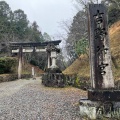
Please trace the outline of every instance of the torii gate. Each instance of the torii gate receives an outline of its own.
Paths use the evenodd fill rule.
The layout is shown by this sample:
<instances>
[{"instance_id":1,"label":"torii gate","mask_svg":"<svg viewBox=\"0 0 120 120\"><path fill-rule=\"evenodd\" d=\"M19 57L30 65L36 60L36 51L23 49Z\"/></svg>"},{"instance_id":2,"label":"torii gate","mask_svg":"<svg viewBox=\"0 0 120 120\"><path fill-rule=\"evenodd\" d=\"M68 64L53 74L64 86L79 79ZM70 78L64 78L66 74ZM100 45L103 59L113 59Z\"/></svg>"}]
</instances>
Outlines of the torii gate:
<instances>
[{"instance_id":1,"label":"torii gate","mask_svg":"<svg viewBox=\"0 0 120 120\"><path fill-rule=\"evenodd\" d=\"M19 53L19 58L18 73L18 79L21 79L22 67L22 59L23 53L30 53L34 51L35 52L47 52L48 60L48 68L50 68L50 64L51 66L53 66L56 64L56 56L55 56L50 54L54 54L56 55L56 52L58 51L49 51L48 53L47 46L52 46L56 47L55 46L60 44L61 42L61 40L55 40L57 41L41 42L43 43L39 42L27 42L23 43L19 42L10 42L10 46L12 49L12 53ZM35 47L46 47L43 49L39 49ZM50 63L50 61L52 58L52 65ZM30 49L27 49L28 48Z\"/></svg>"}]
</instances>

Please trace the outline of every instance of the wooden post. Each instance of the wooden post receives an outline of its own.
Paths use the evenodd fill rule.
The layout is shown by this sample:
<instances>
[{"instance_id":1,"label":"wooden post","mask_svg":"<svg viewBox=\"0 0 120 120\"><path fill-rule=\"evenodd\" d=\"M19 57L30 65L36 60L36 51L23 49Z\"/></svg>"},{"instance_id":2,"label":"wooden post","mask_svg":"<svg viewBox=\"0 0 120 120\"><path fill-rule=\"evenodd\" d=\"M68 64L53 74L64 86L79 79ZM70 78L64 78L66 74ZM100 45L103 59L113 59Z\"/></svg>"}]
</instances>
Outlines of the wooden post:
<instances>
[{"instance_id":1,"label":"wooden post","mask_svg":"<svg viewBox=\"0 0 120 120\"><path fill-rule=\"evenodd\" d=\"M18 72L18 79L21 79L22 69L22 46L19 46L19 59Z\"/></svg>"}]
</instances>

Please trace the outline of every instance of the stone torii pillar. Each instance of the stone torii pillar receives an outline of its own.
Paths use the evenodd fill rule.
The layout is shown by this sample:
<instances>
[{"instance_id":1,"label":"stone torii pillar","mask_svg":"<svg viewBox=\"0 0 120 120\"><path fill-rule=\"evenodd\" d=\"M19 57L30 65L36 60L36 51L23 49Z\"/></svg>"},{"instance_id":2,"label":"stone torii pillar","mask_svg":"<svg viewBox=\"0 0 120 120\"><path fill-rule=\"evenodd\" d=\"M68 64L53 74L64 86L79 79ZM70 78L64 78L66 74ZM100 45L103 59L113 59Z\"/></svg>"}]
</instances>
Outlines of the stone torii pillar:
<instances>
[{"instance_id":1,"label":"stone torii pillar","mask_svg":"<svg viewBox=\"0 0 120 120\"><path fill-rule=\"evenodd\" d=\"M21 79L22 69L22 46L19 46L19 59L18 72L18 79Z\"/></svg>"}]
</instances>

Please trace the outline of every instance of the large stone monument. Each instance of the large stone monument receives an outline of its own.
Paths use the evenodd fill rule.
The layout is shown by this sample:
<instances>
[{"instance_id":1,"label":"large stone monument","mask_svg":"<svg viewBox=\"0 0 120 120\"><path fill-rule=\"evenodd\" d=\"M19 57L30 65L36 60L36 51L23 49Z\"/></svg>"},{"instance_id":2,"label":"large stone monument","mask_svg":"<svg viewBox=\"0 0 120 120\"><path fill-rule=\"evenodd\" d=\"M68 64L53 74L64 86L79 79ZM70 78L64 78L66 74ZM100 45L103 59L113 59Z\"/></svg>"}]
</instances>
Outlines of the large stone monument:
<instances>
[{"instance_id":1,"label":"large stone monument","mask_svg":"<svg viewBox=\"0 0 120 120\"><path fill-rule=\"evenodd\" d=\"M80 102L80 112L81 116L86 116L91 119L96 119L103 116L111 118L114 117L120 118L120 90L116 90L114 86L114 81L112 71L111 60L111 56L109 42L108 28L107 17L107 11L104 5L102 4L90 4L89 7L89 17L89 39L90 57L90 61L91 71L90 69L91 77L91 89L88 90L88 99L81 99Z\"/></svg>"}]
</instances>

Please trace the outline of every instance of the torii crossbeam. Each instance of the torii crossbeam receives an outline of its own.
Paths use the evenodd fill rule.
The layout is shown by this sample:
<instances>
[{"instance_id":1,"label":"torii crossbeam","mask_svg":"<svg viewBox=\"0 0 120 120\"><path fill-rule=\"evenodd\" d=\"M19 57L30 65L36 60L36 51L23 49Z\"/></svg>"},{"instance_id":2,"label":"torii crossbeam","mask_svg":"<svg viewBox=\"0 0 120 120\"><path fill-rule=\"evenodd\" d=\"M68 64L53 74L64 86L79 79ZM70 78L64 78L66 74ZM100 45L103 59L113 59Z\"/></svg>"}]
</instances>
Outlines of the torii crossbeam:
<instances>
[{"instance_id":1,"label":"torii crossbeam","mask_svg":"<svg viewBox=\"0 0 120 120\"><path fill-rule=\"evenodd\" d=\"M44 46L42 47L49 45L47 44L51 44L55 45L55 46L60 44L61 42L61 40L57 40L55 41L41 42L10 42L10 46L14 48L17 47L21 46L24 47L37 47Z\"/></svg>"}]
</instances>

